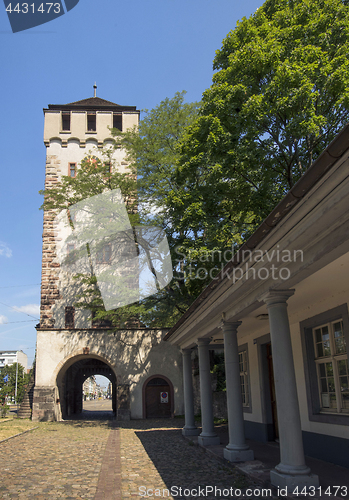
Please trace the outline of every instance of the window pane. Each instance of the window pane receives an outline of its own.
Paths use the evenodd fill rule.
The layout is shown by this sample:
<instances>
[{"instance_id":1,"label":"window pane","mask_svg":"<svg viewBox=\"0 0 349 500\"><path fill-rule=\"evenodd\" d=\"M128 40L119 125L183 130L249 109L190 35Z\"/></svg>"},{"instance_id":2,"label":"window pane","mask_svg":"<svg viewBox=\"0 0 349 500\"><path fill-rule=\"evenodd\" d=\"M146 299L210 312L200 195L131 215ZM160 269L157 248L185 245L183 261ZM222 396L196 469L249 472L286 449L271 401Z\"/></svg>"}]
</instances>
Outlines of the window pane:
<instances>
[{"instance_id":1,"label":"window pane","mask_svg":"<svg viewBox=\"0 0 349 500\"><path fill-rule=\"evenodd\" d=\"M316 329L315 332L315 338L317 343L322 342L322 338L321 329Z\"/></svg>"},{"instance_id":2,"label":"window pane","mask_svg":"<svg viewBox=\"0 0 349 500\"><path fill-rule=\"evenodd\" d=\"M326 375L326 373L325 364L323 363L319 365L320 376L323 377L327 376Z\"/></svg>"},{"instance_id":3,"label":"window pane","mask_svg":"<svg viewBox=\"0 0 349 500\"><path fill-rule=\"evenodd\" d=\"M330 394L330 407L334 409L337 409L337 404L336 395L334 394Z\"/></svg>"},{"instance_id":4,"label":"window pane","mask_svg":"<svg viewBox=\"0 0 349 500\"><path fill-rule=\"evenodd\" d=\"M349 392L347 392L342 394L342 406L341 404L342 409L348 410L349 408Z\"/></svg>"},{"instance_id":5,"label":"window pane","mask_svg":"<svg viewBox=\"0 0 349 500\"><path fill-rule=\"evenodd\" d=\"M346 348L344 338L336 338L335 340L335 344L336 354L346 353Z\"/></svg>"},{"instance_id":6,"label":"window pane","mask_svg":"<svg viewBox=\"0 0 349 500\"><path fill-rule=\"evenodd\" d=\"M324 350L324 355L326 356L330 356L331 354L330 344L329 341L325 341L323 344Z\"/></svg>"},{"instance_id":7,"label":"window pane","mask_svg":"<svg viewBox=\"0 0 349 500\"><path fill-rule=\"evenodd\" d=\"M324 341L329 339L329 334L327 325L326 327L325 325L322 329L322 340Z\"/></svg>"},{"instance_id":8,"label":"window pane","mask_svg":"<svg viewBox=\"0 0 349 500\"><path fill-rule=\"evenodd\" d=\"M349 388L348 383L348 377L344 376L339 378L340 382L340 387L342 392L344 392L348 391Z\"/></svg>"},{"instance_id":9,"label":"window pane","mask_svg":"<svg viewBox=\"0 0 349 500\"><path fill-rule=\"evenodd\" d=\"M338 369L339 375L347 375L348 371L347 364L347 360L342 360L338 361Z\"/></svg>"},{"instance_id":10,"label":"window pane","mask_svg":"<svg viewBox=\"0 0 349 500\"><path fill-rule=\"evenodd\" d=\"M334 378L333 377L329 377L331 378L328 378L328 383L329 391L331 392L335 392Z\"/></svg>"},{"instance_id":11,"label":"window pane","mask_svg":"<svg viewBox=\"0 0 349 500\"><path fill-rule=\"evenodd\" d=\"M327 377L333 376L333 370L332 363L327 363L325 364L326 366L326 371Z\"/></svg>"},{"instance_id":12,"label":"window pane","mask_svg":"<svg viewBox=\"0 0 349 500\"><path fill-rule=\"evenodd\" d=\"M330 406L330 399L328 394L327 393L323 393L321 396L321 403L323 408L329 408Z\"/></svg>"},{"instance_id":13,"label":"window pane","mask_svg":"<svg viewBox=\"0 0 349 500\"><path fill-rule=\"evenodd\" d=\"M317 344L317 357L323 357L324 355L323 351L323 347L322 343L318 343L320 344Z\"/></svg>"},{"instance_id":14,"label":"window pane","mask_svg":"<svg viewBox=\"0 0 349 500\"><path fill-rule=\"evenodd\" d=\"M88 131L96 131L96 115L88 114L87 117L87 127Z\"/></svg>"},{"instance_id":15,"label":"window pane","mask_svg":"<svg viewBox=\"0 0 349 500\"><path fill-rule=\"evenodd\" d=\"M341 354L346 352L346 345L344 335L343 326L343 322L337 322L333 324L334 335L335 339L335 353L337 354Z\"/></svg>"},{"instance_id":16,"label":"window pane","mask_svg":"<svg viewBox=\"0 0 349 500\"><path fill-rule=\"evenodd\" d=\"M321 392L325 393L328 392L327 382L326 378L322 378L324 379L321 379Z\"/></svg>"},{"instance_id":17,"label":"window pane","mask_svg":"<svg viewBox=\"0 0 349 500\"><path fill-rule=\"evenodd\" d=\"M342 322L336 322L338 323L334 323L333 328L334 326L334 335L335 337L339 337L343 336L343 331Z\"/></svg>"}]
</instances>

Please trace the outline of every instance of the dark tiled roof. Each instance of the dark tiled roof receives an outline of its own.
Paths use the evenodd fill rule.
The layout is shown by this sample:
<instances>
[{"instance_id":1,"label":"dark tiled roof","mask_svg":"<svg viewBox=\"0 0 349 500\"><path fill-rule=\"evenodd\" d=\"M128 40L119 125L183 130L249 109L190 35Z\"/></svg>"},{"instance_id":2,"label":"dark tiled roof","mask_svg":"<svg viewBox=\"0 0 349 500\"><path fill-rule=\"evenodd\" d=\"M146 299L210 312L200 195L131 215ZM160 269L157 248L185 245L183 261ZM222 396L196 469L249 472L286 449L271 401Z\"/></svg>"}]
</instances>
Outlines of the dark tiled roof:
<instances>
[{"instance_id":1,"label":"dark tiled roof","mask_svg":"<svg viewBox=\"0 0 349 500\"><path fill-rule=\"evenodd\" d=\"M119 105L110 101L105 100L98 97L93 97L89 98L70 103L66 104L69 106L80 106L78 105L86 106L111 107L118 106L120 106Z\"/></svg>"},{"instance_id":2,"label":"dark tiled roof","mask_svg":"<svg viewBox=\"0 0 349 500\"><path fill-rule=\"evenodd\" d=\"M136 106L123 106L107 100L96 97L89 98L66 104L49 104L47 109L54 110L72 110L76 109L83 110L100 110L123 111L137 111Z\"/></svg>"}]
</instances>

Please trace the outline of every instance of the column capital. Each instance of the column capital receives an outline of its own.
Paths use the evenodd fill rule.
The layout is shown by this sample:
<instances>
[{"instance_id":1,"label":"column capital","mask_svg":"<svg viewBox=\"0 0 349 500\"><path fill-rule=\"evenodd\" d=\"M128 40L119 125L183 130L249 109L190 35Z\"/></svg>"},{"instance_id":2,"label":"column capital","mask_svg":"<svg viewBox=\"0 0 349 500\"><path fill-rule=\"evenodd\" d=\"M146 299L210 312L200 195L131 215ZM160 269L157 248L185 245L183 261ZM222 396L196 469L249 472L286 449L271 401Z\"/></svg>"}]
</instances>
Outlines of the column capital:
<instances>
[{"instance_id":1,"label":"column capital","mask_svg":"<svg viewBox=\"0 0 349 500\"><path fill-rule=\"evenodd\" d=\"M292 296L295 292L295 290L293 289L289 289L285 290L270 290L261 296L260 300L263 301L269 306L277 304L282 304L287 302L288 298Z\"/></svg>"},{"instance_id":2,"label":"column capital","mask_svg":"<svg viewBox=\"0 0 349 500\"><path fill-rule=\"evenodd\" d=\"M243 323L240 321L231 321L233 322L225 321L223 318L219 326L223 331L225 333L237 333L237 331L238 327Z\"/></svg>"},{"instance_id":3,"label":"column capital","mask_svg":"<svg viewBox=\"0 0 349 500\"><path fill-rule=\"evenodd\" d=\"M203 338L197 338L196 340L196 344L199 346L209 345L212 339L211 337L207 338L207 337Z\"/></svg>"},{"instance_id":4,"label":"column capital","mask_svg":"<svg viewBox=\"0 0 349 500\"><path fill-rule=\"evenodd\" d=\"M181 351L182 355L191 355L192 351L192 349L190 348L184 348L179 350Z\"/></svg>"}]
</instances>

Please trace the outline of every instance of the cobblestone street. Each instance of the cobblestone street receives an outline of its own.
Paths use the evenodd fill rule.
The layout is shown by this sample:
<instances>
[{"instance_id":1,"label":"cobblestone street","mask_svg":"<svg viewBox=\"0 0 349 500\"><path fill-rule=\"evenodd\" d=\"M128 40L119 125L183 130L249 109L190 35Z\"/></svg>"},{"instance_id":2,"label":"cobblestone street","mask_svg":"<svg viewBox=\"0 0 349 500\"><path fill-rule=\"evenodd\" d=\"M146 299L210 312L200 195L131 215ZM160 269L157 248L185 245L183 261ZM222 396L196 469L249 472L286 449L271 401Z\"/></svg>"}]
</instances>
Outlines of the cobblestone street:
<instances>
[{"instance_id":1,"label":"cobblestone street","mask_svg":"<svg viewBox=\"0 0 349 500\"><path fill-rule=\"evenodd\" d=\"M76 499L114 500L118 499L162 497L171 498L192 498L184 489L213 486L226 490L224 496L229 488L245 488L249 485L244 477L235 472L233 468L225 466L181 436L182 420L176 419L164 419L122 422L103 420L74 420L58 423L38 423L38 429L1 443L0 462L1 474L0 499L31 499L35 500ZM175 487L173 497L169 497L167 492L171 487ZM209 495L204 498L220 498L220 496ZM183 488L181 496L179 487Z\"/></svg>"}]
</instances>

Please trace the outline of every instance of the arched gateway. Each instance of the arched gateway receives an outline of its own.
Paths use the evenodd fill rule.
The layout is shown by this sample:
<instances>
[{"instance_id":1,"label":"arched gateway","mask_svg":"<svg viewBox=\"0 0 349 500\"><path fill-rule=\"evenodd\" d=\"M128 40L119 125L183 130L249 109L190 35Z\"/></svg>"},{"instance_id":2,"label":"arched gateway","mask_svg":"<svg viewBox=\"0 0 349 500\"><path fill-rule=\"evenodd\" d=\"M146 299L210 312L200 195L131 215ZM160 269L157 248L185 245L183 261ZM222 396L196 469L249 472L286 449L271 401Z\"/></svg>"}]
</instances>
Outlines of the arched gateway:
<instances>
[{"instance_id":1,"label":"arched gateway","mask_svg":"<svg viewBox=\"0 0 349 500\"><path fill-rule=\"evenodd\" d=\"M81 355L73 358L62 367L57 377L57 385L62 418L66 418L82 412L83 400L83 384L86 379L94 375L103 375L112 383L112 408L115 415L117 408L116 391L117 385L116 376L112 367L99 358ZM73 359L73 364L70 363Z\"/></svg>"},{"instance_id":2,"label":"arched gateway","mask_svg":"<svg viewBox=\"0 0 349 500\"><path fill-rule=\"evenodd\" d=\"M55 212L44 210L44 219L40 323L37 327L37 348L35 385L33 403L33 420L60 420L80 412L82 404L82 382L90 375L101 374L109 378L113 386L113 409L118 419L143 418L142 388L145 381L151 376L160 374L164 380L170 380L174 389L173 413L183 414L181 356L178 348L162 341L165 331L145 328L128 328L114 332L106 325L93 319L91 311L74 307L83 285L73 277L81 271L78 258L66 261L57 259L63 253L68 257L71 251L74 257L75 242L64 239L71 230L70 225L64 226L64 238L58 237L54 224ZM45 118L44 141L46 148L46 165L45 188L53 187L64 176L75 177L82 160L89 158L99 158L102 145L112 145L111 127L123 130L137 126L140 112L133 106L122 106L96 96L64 105L50 105L44 110ZM111 154L109 165L111 171L127 172L128 163L123 150L117 147ZM112 242L97 252L96 261L103 267L111 256ZM124 265L131 257L126 253ZM131 279L131 288L135 285Z\"/></svg>"}]
</instances>

